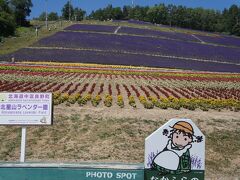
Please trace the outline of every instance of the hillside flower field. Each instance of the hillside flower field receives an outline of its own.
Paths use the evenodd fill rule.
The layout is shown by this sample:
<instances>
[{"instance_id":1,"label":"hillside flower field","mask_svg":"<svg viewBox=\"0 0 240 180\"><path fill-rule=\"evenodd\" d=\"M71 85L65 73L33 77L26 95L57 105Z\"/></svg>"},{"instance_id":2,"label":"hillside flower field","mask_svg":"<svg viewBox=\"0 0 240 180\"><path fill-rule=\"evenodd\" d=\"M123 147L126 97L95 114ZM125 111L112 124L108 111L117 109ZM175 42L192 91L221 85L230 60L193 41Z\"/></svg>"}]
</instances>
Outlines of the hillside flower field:
<instances>
[{"instance_id":1,"label":"hillside flower field","mask_svg":"<svg viewBox=\"0 0 240 180\"><path fill-rule=\"evenodd\" d=\"M64 64L64 66L59 63L34 63L24 62L26 63L9 64L5 64L0 67L0 91L5 92L54 92L54 105L63 104L69 106L76 104L83 106L90 103L93 107L104 106L108 107L115 106L122 108L126 107L151 109L155 108L166 109L170 108L178 110L182 108L191 110L200 109L204 111L211 109L219 110L224 109L228 109L234 111L240 111L240 74L198 73L175 71L153 68L138 68L123 66L92 65L70 64Z\"/></svg>"},{"instance_id":2,"label":"hillside flower field","mask_svg":"<svg viewBox=\"0 0 240 180\"><path fill-rule=\"evenodd\" d=\"M163 27L153 27L157 29L151 29L154 25L139 25L135 27L120 22L110 25L88 24L73 24L58 32L51 36L41 39L29 46L21 49L13 53L1 55L0 60L5 61L9 61L13 58L17 61L33 61L37 62L42 61L60 62L87 63L112 65L138 66L183 69L200 71L219 72L223 72L240 73L240 62L239 58L240 50L240 38L236 37L197 31L178 32L173 29L167 29Z\"/></svg>"},{"instance_id":3,"label":"hillside flower field","mask_svg":"<svg viewBox=\"0 0 240 180\"><path fill-rule=\"evenodd\" d=\"M240 38L221 34L183 29L151 24L139 21L109 21L103 22L87 20L77 24L66 22L66 26L56 30L30 42L16 51L12 50L5 51L10 53L0 53L0 92L48 92L53 93L53 126L47 127L28 127L28 133L26 158L28 162L74 162L103 162L144 163L144 140L153 132L172 118L185 118L192 119L206 137L206 179L235 179L240 177L240 141L239 137L240 101ZM0 126L1 139L0 158L4 161L18 161L20 145L20 127ZM4 110L5 106L0 106L0 110ZM8 45L5 49L9 49Z\"/></svg>"}]
</instances>

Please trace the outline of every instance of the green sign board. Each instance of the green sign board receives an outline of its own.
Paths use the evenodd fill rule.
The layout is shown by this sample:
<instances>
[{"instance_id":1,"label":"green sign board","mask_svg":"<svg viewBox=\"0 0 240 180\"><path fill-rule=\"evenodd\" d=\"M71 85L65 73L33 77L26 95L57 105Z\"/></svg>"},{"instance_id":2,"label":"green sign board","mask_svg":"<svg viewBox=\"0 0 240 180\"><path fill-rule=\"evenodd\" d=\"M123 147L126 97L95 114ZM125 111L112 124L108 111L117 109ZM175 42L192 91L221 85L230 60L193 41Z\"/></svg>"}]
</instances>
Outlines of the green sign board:
<instances>
[{"instance_id":1,"label":"green sign board","mask_svg":"<svg viewBox=\"0 0 240 180\"><path fill-rule=\"evenodd\" d=\"M91 165L86 166L78 165L57 165L51 165L45 164L43 168L41 165L35 164L30 164L24 165L14 164L10 166L8 165L0 165L0 180L144 180L144 171L143 167L139 168L133 167L132 169L130 164L126 169L124 166L120 165L117 166L117 169L114 169L116 165L110 165L114 168L112 170L109 165L99 165L97 166L93 165L94 168L90 168Z\"/></svg>"},{"instance_id":2,"label":"green sign board","mask_svg":"<svg viewBox=\"0 0 240 180\"><path fill-rule=\"evenodd\" d=\"M150 170L145 170L141 168L137 169L130 170L130 169L126 170L114 169L94 169L86 168L64 167L8 167L0 167L0 180L58 180L103 180L101 179L108 180L199 180L204 179L204 171L192 171L191 173L187 173L178 175L159 175L158 171Z\"/></svg>"}]
</instances>

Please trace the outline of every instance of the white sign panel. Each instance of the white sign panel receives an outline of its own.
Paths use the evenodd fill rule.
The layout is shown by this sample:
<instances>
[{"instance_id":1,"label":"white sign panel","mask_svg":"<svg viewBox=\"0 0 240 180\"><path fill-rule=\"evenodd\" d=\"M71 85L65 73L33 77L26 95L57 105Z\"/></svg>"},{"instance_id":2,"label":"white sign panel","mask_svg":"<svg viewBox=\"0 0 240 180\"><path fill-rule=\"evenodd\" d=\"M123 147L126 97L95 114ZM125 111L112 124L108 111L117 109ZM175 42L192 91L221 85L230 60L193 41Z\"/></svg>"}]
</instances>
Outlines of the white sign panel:
<instances>
[{"instance_id":1,"label":"white sign panel","mask_svg":"<svg viewBox=\"0 0 240 180\"><path fill-rule=\"evenodd\" d=\"M205 137L196 125L189 119L172 119L165 124L145 139L145 169L148 169L152 171L156 171L156 174L161 175L172 175L187 174L191 175L191 172L197 174L197 175L201 172L203 175L205 168Z\"/></svg>"},{"instance_id":2,"label":"white sign panel","mask_svg":"<svg viewBox=\"0 0 240 180\"><path fill-rule=\"evenodd\" d=\"M0 93L0 125L51 125L52 123L52 93Z\"/></svg>"}]
</instances>

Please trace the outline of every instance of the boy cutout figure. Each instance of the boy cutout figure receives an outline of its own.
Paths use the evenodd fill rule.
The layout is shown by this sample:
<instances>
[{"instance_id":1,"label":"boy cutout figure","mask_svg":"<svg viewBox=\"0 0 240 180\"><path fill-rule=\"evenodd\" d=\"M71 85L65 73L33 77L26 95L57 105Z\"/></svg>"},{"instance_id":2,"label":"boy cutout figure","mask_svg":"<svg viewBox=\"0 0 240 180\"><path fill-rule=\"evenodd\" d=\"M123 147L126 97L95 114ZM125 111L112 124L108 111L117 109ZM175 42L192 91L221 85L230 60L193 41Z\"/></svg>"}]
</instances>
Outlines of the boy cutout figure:
<instances>
[{"instance_id":1,"label":"boy cutout figure","mask_svg":"<svg viewBox=\"0 0 240 180\"><path fill-rule=\"evenodd\" d=\"M174 124L171 128L170 132L170 136L169 133L167 129L163 129L163 135L168 136L169 139L165 148L159 153L155 156L152 162L152 169L158 170L160 175L171 174L179 174L186 173L191 171L191 161L190 150L192 146L192 143L197 142L197 143L202 142L202 136L200 136L196 137L194 134L194 130L191 124L187 122L183 121L178 121L178 122ZM196 138L195 142L194 138Z\"/></svg>"}]
</instances>

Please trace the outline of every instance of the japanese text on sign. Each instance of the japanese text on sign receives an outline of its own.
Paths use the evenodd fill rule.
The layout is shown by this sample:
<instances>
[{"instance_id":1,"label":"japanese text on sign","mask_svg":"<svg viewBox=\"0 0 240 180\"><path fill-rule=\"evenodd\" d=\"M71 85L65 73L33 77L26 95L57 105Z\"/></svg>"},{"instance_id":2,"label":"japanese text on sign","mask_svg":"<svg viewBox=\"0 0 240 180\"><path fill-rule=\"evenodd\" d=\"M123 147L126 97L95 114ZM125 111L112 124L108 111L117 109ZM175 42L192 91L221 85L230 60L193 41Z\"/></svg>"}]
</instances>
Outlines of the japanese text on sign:
<instances>
[{"instance_id":1,"label":"japanese text on sign","mask_svg":"<svg viewBox=\"0 0 240 180\"><path fill-rule=\"evenodd\" d=\"M50 93L0 93L0 117L1 115L0 124L3 125L48 125L52 124L52 94Z\"/></svg>"}]
</instances>

